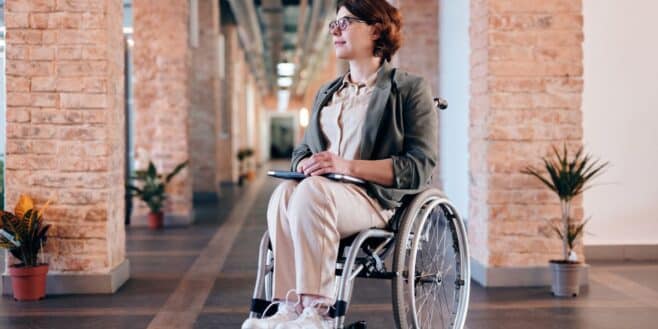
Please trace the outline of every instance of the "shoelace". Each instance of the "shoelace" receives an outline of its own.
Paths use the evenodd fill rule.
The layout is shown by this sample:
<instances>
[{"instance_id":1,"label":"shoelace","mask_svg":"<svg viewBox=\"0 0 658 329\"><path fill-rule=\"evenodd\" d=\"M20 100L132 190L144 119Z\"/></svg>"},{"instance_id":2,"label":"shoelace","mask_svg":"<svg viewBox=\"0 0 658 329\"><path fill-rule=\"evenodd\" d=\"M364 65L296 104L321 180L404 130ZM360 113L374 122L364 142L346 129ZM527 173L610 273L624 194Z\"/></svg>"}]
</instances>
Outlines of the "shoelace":
<instances>
[{"instance_id":1,"label":"shoelace","mask_svg":"<svg viewBox=\"0 0 658 329\"><path fill-rule=\"evenodd\" d=\"M328 317L330 310L335 307L334 306L325 304L318 300L312 302L309 306L305 308L300 317L301 318L305 318L310 317L314 314L316 314L325 319ZM320 308L324 309L323 313L320 312Z\"/></svg>"},{"instance_id":2,"label":"shoelace","mask_svg":"<svg viewBox=\"0 0 658 329\"><path fill-rule=\"evenodd\" d=\"M260 319L264 318L267 313L267 312L271 306L272 307L274 305L280 305L284 303L281 301L276 301L269 304L261 315ZM286 307L289 307L289 301L288 299L291 292L295 291L295 289L290 289L286 294L285 299L285 303ZM297 295L297 302L294 304L297 305L299 304L301 300L299 295Z\"/></svg>"}]
</instances>

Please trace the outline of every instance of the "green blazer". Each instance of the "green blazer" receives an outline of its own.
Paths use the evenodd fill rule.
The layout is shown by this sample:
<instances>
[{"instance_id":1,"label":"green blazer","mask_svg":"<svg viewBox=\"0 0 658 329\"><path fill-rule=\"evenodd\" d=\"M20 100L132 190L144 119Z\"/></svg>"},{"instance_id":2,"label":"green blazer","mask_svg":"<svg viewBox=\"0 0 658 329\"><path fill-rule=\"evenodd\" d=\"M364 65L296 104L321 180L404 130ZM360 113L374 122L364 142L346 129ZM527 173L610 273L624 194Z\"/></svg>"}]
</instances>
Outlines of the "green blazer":
<instances>
[{"instance_id":1,"label":"green blazer","mask_svg":"<svg viewBox=\"0 0 658 329\"><path fill-rule=\"evenodd\" d=\"M365 188L370 196L376 198L385 209L399 207L404 196L417 193L424 189L431 180L432 171L438 160L438 116L429 85L423 78L399 71L384 62L384 66L378 73L366 116L366 121L363 127L360 154L361 160L376 160L392 158L394 173L394 186L388 187L369 182ZM340 86L343 77L339 78L321 87L315 98L309 125L306 130L301 143L293 150L291 170L295 171L300 160L327 149L326 141L320 127L320 112Z\"/></svg>"}]
</instances>

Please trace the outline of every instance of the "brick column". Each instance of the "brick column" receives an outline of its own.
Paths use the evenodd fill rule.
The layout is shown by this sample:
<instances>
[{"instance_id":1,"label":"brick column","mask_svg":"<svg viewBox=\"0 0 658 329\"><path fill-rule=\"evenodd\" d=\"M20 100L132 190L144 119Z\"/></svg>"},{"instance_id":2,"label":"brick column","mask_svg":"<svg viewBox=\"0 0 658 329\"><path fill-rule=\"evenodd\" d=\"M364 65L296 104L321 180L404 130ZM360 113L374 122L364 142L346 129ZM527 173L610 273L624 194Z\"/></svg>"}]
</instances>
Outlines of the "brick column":
<instances>
[{"instance_id":1,"label":"brick column","mask_svg":"<svg viewBox=\"0 0 658 329\"><path fill-rule=\"evenodd\" d=\"M398 54L399 65L400 69L422 76L427 79L434 93L438 93L439 55L439 0L398 0L398 7L403 17L403 45Z\"/></svg>"},{"instance_id":2,"label":"brick column","mask_svg":"<svg viewBox=\"0 0 658 329\"><path fill-rule=\"evenodd\" d=\"M238 38L237 27L232 24L222 26L225 42L225 66L226 74L224 83L222 103L223 110L222 120L227 120L222 128L223 134L219 147L221 154L218 153L218 164L220 179L221 183L237 183L239 176L239 170L237 158L237 151L246 140L241 140L242 129L242 116L244 113L244 86L248 72L248 68L244 56L244 52L241 48Z\"/></svg>"},{"instance_id":3,"label":"brick column","mask_svg":"<svg viewBox=\"0 0 658 329\"><path fill-rule=\"evenodd\" d=\"M145 151L161 171L170 172L179 163L191 158L189 148L188 112L190 108L190 63L191 53L188 40L188 18L189 14L188 1L170 0L133 0L134 32L133 61L134 65L135 131L135 149L137 153ZM181 171L167 187L168 201L165 207L165 225L176 224L190 224L194 218L192 203L192 176L189 169ZM133 215L133 225L145 225L145 214L149 211L142 202L137 202ZM146 167L145 162L139 166Z\"/></svg>"},{"instance_id":4,"label":"brick column","mask_svg":"<svg viewBox=\"0 0 658 329\"><path fill-rule=\"evenodd\" d=\"M7 0L5 4L6 39L7 109L6 163L5 182L7 208L13 207L21 193L29 194L42 206L48 198L54 201L45 214L45 219L53 225L45 251L45 256L50 265L47 290L49 294L70 293L112 293L129 278L129 264L125 256L124 201L125 126L124 119L124 44L122 30L122 0L102 0L90 2ZM4 277L4 293L11 293L8 277Z\"/></svg>"},{"instance_id":5,"label":"brick column","mask_svg":"<svg viewBox=\"0 0 658 329\"><path fill-rule=\"evenodd\" d=\"M190 79L191 102L189 126L190 138L190 150L194 197L200 200L215 199L219 188L216 177L216 149L217 139L216 124L220 103L218 48L219 28L219 2L215 0L200 0L198 10L200 34L199 47L192 49L192 61Z\"/></svg>"},{"instance_id":6,"label":"brick column","mask_svg":"<svg viewBox=\"0 0 658 329\"><path fill-rule=\"evenodd\" d=\"M487 286L547 285L550 279L547 269L548 260L560 257L561 245L546 220L559 221L560 211L557 197L533 178L519 173L527 165L540 165L539 157L548 155L551 145L561 146L565 140L572 149L582 144L582 121L581 102L583 65L581 0L557 0L540 2L523 0L471 0L471 96L469 137L470 169L471 176L469 234L473 260L473 274L476 280ZM577 220L582 219L582 200L574 200L574 214ZM582 245L577 252L583 258Z\"/></svg>"}]
</instances>

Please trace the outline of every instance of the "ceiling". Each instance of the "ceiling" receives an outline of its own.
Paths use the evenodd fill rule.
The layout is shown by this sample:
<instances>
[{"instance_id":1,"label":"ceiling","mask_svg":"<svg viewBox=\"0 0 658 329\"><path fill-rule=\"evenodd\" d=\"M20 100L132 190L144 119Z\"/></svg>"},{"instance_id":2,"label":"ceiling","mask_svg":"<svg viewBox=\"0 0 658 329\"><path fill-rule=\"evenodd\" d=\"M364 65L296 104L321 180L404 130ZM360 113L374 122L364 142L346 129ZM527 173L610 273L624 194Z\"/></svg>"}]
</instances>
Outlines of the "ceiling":
<instances>
[{"instance_id":1,"label":"ceiling","mask_svg":"<svg viewBox=\"0 0 658 329\"><path fill-rule=\"evenodd\" d=\"M228 4L238 25L244 32L240 34L241 42L247 53L247 59L264 91L271 92L282 89L289 89L292 95L302 95L320 63L324 59L330 40L327 28L328 21L335 16L336 0L313 1L309 0L256 0L252 1L236 0L221 0ZM278 72L278 63L289 63L287 68L295 67L291 72Z\"/></svg>"},{"instance_id":2,"label":"ceiling","mask_svg":"<svg viewBox=\"0 0 658 329\"><path fill-rule=\"evenodd\" d=\"M336 0L216 0L221 2L222 9L229 9L239 28L239 37L246 54L251 70L255 75L263 92L270 93L286 88L293 96L303 94L310 80L315 74L320 63L324 60L330 39L327 30L328 21L335 16ZM133 0L123 0L126 13L125 26L132 26L131 4ZM277 68L279 63L288 63L288 69L294 66L294 70L280 74ZM0 9L6 1L0 0Z\"/></svg>"}]
</instances>

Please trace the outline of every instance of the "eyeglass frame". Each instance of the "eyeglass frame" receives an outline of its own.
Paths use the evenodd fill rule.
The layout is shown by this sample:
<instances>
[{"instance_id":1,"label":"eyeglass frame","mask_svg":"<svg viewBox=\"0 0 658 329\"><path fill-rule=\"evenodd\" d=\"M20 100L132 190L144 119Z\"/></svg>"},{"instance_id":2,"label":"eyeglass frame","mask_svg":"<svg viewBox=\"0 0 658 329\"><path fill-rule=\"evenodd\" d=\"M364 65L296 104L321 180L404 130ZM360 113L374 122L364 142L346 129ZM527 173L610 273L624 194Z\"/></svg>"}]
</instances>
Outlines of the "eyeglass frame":
<instances>
[{"instance_id":1,"label":"eyeglass frame","mask_svg":"<svg viewBox=\"0 0 658 329\"><path fill-rule=\"evenodd\" d=\"M352 22L361 22L366 24L369 25L373 24L374 22L361 19L356 17L350 16L345 16L338 19L329 22L329 32L333 32L335 28L337 28L342 32L348 29ZM338 22L342 20L347 22L345 26L345 28L342 28Z\"/></svg>"}]
</instances>

